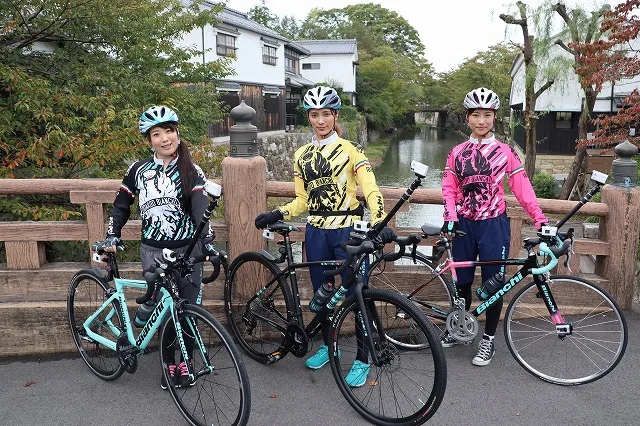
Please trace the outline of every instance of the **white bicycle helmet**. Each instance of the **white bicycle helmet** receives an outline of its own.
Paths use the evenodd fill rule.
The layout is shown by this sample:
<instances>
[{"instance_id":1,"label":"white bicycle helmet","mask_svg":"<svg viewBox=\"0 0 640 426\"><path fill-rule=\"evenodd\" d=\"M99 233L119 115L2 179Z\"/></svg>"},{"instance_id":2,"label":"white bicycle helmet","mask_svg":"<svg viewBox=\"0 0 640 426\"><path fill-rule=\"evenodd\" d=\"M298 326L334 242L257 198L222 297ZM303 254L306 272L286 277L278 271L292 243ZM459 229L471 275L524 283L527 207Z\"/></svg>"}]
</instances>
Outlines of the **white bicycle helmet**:
<instances>
[{"instance_id":1,"label":"white bicycle helmet","mask_svg":"<svg viewBox=\"0 0 640 426\"><path fill-rule=\"evenodd\" d=\"M498 95L492 90L482 87L470 91L465 97L464 102L464 109L483 109L498 110L500 103Z\"/></svg>"},{"instance_id":2,"label":"white bicycle helmet","mask_svg":"<svg viewBox=\"0 0 640 426\"><path fill-rule=\"evenodd\" d=\"M303 99L303 106L305 111L312 109L320 109L327 108L337 110L341 110L341 100L338 94L333 88L324 86L319 86L308 90Z\"/></svg>"},{"instance_id":3,"label":"white bicycle helmet","mask_svg":"<svg viewBox=\"0 0 640 426\"><path fill-rule=\"evenodd\" d=\"M161 105L155 105L143 112L140 118L138 126L140 132L144 135L148 132L150 128L163 123L172 122L178 124L179 121L177 113L169 107Z\"/></svg>"}]
</instances>

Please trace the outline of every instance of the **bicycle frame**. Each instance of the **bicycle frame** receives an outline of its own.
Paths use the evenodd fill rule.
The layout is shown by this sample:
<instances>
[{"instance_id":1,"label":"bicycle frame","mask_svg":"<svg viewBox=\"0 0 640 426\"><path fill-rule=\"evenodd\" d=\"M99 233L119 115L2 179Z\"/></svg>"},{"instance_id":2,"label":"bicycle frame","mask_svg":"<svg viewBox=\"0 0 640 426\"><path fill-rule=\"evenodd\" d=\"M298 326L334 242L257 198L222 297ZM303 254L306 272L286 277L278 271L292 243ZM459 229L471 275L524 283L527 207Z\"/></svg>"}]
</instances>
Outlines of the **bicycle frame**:
<instances>
[{"instance_id":1,"label":"bicycle frame","mask_svg":"<svg viewBox=\"0 0 640 426\"><path fill-rule=\"evenodd\" d=\"M163 323L168 312L172 313L181 350L188 356L185 346L180 323L175 317L174 300L166 289L160 287L158 301L149 319L136 338L134 333L124 294L124 287L147 289L147 281L114 278L115 289L109 297L96 312L87 318L83 325L88 336L92 339L115 351L117 346L117 342L96 334L91 330L90 326L100 313L106 310L114 300L118 300L121 312L115 312L114 308L106 315L105 321L117 340L121 337L121 331L113 324L112 319L114 315L119 315L123 323L124 332L130 345L135 347L139 350L138 357L142 355L155 333Z\"/></svg>"},{"instance_id":2,"label":"bicycle frame","mask_svg":"<svg viewBox=\"0 0 640 426\"><path fill-rule=\"evenodd\" d=\"M546 268L540 268L536 254L531 250L527 258L516 258L499 260L481 261L455 261L451 256L451 251L449 247L448 252L449 257L435 269L436 274L427 282L416 287L408 296L410 299L423 288L447 271L451 271L452 283L456 299L459 298L457 283L457 276L456 269L470 267L496 265L523 265L510 279L506 280L504 285L494 294L484 301L475 309L470 313L476 317L479 316L502 298L528 275L533 275L537 288L544 297L544 301L551 316L553 322L557 325L563 323L562 315L557 311L556 304L552 294L546 283L544 276ZM431 309L437 312L441 310L436 307L428 306ZM444 319L449 312L442 312Z\"/></svg>"},{"instance_id":3,"label":"bicycle frame","mask_svg":"<svg viewBox=\"0 0 640 426\"><path fill-rule=\"evenodd\" d=\"M305 327L295 270L301 268L307 268L311 266L327 266L337 268L342 264L342 260L317 261L296 263L292 261L293 257L290 238L284 232L283 236L284 240L277 243L284 247L281 259L287 261L287 267L280 270L279 274L273 278L245 304L250 305L253 300L261 295L270 285L288 275L296 312L292 313L296 324L303 329L307 339L315 337L324 327L329 320L330 315L337 304L354 284L358 306L362 314L360 318L370 347L374 347L372 328L372 322L368 317L362 294L362 290L365 284L364 278L367 255L360 256L355 263L354 271L359 271L346 288L343 283L330 300L326 302L322 308ZM252 314L286 335L290 332L288 327L284 327L257 313ZM273 363L286 354L286 348L281 348L274 353ZM370 352L374 363L378 363L378 357L374 350ZM273 263L281 263L272 258ZM380 332L382 328L380 324L377 328ZM280 318L286 322L286 318ZM377 319L376 323L381 322Z\"/></svg>"}]
</instances>

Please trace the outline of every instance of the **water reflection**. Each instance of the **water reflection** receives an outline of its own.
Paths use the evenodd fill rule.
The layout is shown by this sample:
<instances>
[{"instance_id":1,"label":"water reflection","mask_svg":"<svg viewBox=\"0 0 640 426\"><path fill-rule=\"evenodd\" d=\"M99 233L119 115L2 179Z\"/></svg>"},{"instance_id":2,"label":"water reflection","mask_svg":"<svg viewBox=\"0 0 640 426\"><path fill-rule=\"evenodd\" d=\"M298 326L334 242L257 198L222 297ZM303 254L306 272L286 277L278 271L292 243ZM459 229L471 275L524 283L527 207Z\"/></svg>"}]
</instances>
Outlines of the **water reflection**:
<instances>
[{"instance_id":1,"label":"water reflection","mask_svg":"<svg viewBox=\"0 0 640 426\"><path fill-rule=\"evenodd\" d=\"M423 129L413 134L402 134L394 138L385 156L382 164L374 169L377 181L380 186L407 187L413 179L414 175L410 169L411 160L416 160L428 165L430 169L428 175L423 181L423 188L440 189L443 170L446 162L447 155L454 146L463 140L452 131L437 129ZM427 205L411 204L408 213L398 213L398 226L406 226L417 227L425 223L442 224L443 209L442 205Z\"/></svg>"}]
</instances>

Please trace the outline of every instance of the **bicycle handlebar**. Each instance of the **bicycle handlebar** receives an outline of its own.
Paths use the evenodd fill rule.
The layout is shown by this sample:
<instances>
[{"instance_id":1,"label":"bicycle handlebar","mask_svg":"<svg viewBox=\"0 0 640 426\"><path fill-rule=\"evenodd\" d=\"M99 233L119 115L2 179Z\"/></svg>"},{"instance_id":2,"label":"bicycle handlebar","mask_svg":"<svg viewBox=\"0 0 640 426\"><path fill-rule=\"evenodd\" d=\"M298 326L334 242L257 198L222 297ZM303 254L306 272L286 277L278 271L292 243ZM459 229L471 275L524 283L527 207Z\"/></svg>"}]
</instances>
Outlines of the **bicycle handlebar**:
<instances>
[{"instance_id":1,"label":"bicycle handlebar","mask_svg":"<svg viewBox=\"0 0 640 426\"><path fill-rule=\"evenodd\" d=\"M165 273L164 269L157 267L154 272L145 272L144 275L145 280L147 283L147 289L146 293L142 296L136 299L136 304L142 304L148 301L151 297L155 291L157 281L159 277L163 277Z\"/></svg>"},{"instance_id":2,"label":"bicycle handlebar","mask_svg":"<svg viewBox=\"0 0 640 426\"><path fill-rule=\"evenodd\" d=\"M368 239L362 239L362 240L354 238L343 242L339 244L345 251L347 253L347 257L337 269L324 271L323 274L327 276L331 276L338 275L346 271L356 257L362 254L370 254L376 251L376 244L372 241ZM412 234L406 237L396 237L394 240L400 247L399 251L385 255L385 260L393 261L398 259L404 255L406 246L419 243L422 238L418 235Z\"/></svg>"}]
</instances>

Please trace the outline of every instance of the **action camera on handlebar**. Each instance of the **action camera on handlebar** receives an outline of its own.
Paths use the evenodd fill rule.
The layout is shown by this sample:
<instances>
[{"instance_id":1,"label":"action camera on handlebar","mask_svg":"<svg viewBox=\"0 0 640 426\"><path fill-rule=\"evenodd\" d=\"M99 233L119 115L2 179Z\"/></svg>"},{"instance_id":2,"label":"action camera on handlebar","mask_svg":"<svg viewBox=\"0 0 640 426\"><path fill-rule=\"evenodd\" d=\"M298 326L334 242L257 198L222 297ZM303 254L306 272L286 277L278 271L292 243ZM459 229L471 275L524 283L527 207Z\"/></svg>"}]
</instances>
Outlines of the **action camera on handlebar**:
<instances>
[{"instance_id":1,"label":"action camera on handlebar","mask_svg":"<svg viewBox=\"0 0 640 426\"><path fill-rule=\"evenodd\" d=\"M411 169L414 173L422 178L426 177L429 167L426 165L417 161L413 160L411 163Z\"/></svg>"}]
</instances>

